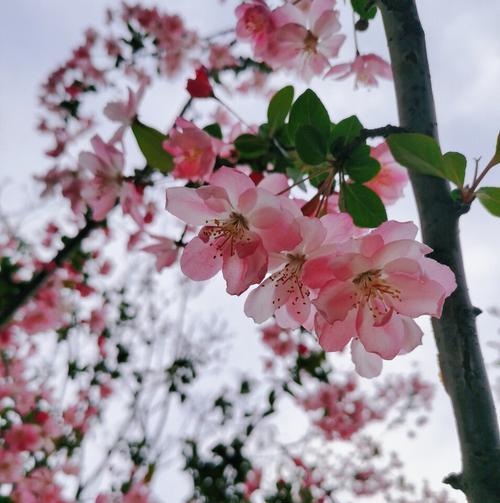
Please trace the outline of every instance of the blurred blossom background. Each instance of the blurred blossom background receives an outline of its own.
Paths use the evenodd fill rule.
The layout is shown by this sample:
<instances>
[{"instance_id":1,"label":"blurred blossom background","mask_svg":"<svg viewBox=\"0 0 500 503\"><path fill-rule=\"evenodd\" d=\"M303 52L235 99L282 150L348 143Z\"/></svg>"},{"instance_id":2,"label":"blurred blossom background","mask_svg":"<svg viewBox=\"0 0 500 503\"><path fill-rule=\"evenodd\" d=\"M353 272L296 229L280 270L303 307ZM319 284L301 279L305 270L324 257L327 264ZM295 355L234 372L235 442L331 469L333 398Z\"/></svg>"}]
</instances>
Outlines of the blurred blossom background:
<instances>
[{"instance_id":1,"label":"blurred blossom background","mask_svg":"<svg viewBox=\"0 0 500 503\"><path fill-rule=\"evenodd\" d=\"M0 207L2 215L12 216L22 235L36 236L41 222L63 210L62 204L53 199L49 204L39 199L40 186L34 183L32 175L43 174L51 163L43 154L51 145L35 129L39 112L38 98L40 86L50 71L67 58L71 49L79 43L86 27L103 27L105 7L118 7L119 0L47 0L3 2L0 20L0 49L2 68L0 83ZM477 158L488 159L493 150L500 123L498 84L500 80L500 40L498 36L499 2L483 2L419 0L418 6L426 35L442 150L463 152L470 164ZM436 350L428 319L421 319L420 323L425 332L423 344L410 354L385 363L383 374L410 373L417 365L425 378L437 384L434 406L428 424L420 428L416 440L405 431L392 436L391 440L407 467L407 472L428 480L437 488L445 475L459 469L460 455L450 403L440 382ZM500 392L498 358L500 319L491 311L500 307L500 270L499 266L500 234L498 222L477 203L460 221L465 264L473 303L483 311L478 320L480 338L498 401ZM227 296L222 278L217 277L203 285L187 286L190 296L188 313L206 320L216 318L221 330L230 335L224 362L205 385L209 388L231 380L234 374L258 377L263 371L263 351L257 326L243 314L244 297ZM323 100L333 121L356 113L367 128L398 123L392 82L383 81L376 89L353 89L353 79L337 82L314 78L310 85ZM236 1L194 0L143 2L143 6L155 5L182 16L188 26L208 35L233 27ZM184 82L193 73L189 67L172 81L158 79L146 95L140 110L141 120L162 130L171 125L188 97ZM183 501L189 490L187 477L181 470L179 460L173 459L155 482L160 494L169 494L163 501L175 503ZM249 124L264 121L267 102L254 94L234 99L229 95L223 96ZM273 434L292 442L302 435L303 417L285 412L273 424ZM358 34L360 46L389 59L379 14L369 32ZM407 186L404 198L388 209L389 217L400 221L417 220L417 215L411 189ZM349 11L340 4L342 28L348 33L348 40L341 51L339 61L348 60L353 53ZM271 78L274 89L293 82L297 94L307 87L291 74L280 72ZM127 163L141 165L142 157L131 135L126 133ZM168 297L168 286L179 280L177 271L166 270L161 273L160 280ZM103 107L109 99L123 97L123 88L95 100L94 107ZM113 126L103 116L97 130L105 137L112 133ZM349 357L334 357L337 368L351 368ZM500 185L499 170L488 175L487 185ZM73 150L76 162L77 148L87 148L89 139L84 135ZM118 274L122 273L119 254L114 254ZM452 495L457 502L466 502L460 492ZM90 458L99 454L97 445ZM197 110L203 115L204 102ZM114 413L119 416L121 412L118 406Z\"/></svg>"}]
</instances>

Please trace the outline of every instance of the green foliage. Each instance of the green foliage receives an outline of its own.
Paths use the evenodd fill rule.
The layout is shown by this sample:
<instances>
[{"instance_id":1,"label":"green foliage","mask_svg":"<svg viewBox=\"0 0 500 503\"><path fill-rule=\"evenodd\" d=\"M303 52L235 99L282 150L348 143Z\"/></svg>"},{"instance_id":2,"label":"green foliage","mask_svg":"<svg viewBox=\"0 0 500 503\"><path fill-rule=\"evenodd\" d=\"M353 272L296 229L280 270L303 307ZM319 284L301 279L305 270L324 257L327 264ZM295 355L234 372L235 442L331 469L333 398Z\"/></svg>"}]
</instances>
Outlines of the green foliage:
<instances>
[{"instance_id":1,"label":"green foliage","mask_svg":"<svg viewBox=\"0 0 500 503\"><path fill-rule=\"evenodd\" d=\"M496 187L481 187L476 193L477 197L481 203L491 214L495 216L500 217L500 188Z\"/></svg>"},{"instance_id":2,"label":"green foliage","mask_svg":"<svg viewBox=\"0 0 500 503\"><path fill-rule=\"evenodd\" d=\"M337 168L342 170L354 181L361 183L371 180L380 170L380 163L370 155L371 149L362 139L361 134L363 130L363 126L356 116L351 116L342 120L333 127L330 137L331 144L329 149L337 161Z\"/></svg>"},{"instance_id":3,"label":"green foliage","mask_svg":"<svg viewBox=\"0 0 500 503\"><path fill-rule=\"evenodd\" d=\"M289 123L288 122L289 133L292 138L296 138L296 133L300 126L314 126L319 132L326 142L330 133L330 119L326 109L316 94L312 90L308 89L301 94L293 104L290 112Z\"/></svg>"},{"instance_id":4,"label":"green foliage","mask_svg":"<svg viewBox=\"0 0 500 503\"><path fill-rule=\"evenodd\" d=\"M344 163L344 168L349 177L356 182L361 183L367 182L375 177L381 169L380 164L377 160L370 156L370 147L364 143L356 147L349 155L349 156Z\"/></svg>"},{"instance_id":5,"label":"green foliage","mask_svg":"<svg viewBox=\"0 0 500 503\"><path fill-rule=\"evenodd\" d=\"M295 365L289 369L290 375L295 382L300 385L302 384L302 374L304 373L322 382L328 383L328 375L330 371L326 358L326 353L321 350L319 351L312 351L304 355L300 354L297 355L297 359Z\"/></svg>"},{"instance_id":6,"label":"green foliage","mask_svg":"<svg viewBox=\"0 0 500 503\"><path fill-rule=\"evenodd\" d=\"M377 8L376 5L375 0L351 0L352 7L355 12L364 20L369 20L374 18L377 12Z\"/></svg>"},{"instance_id":7,"label":"green foliage","mask_svg":"<svg viewBox=\"0 0 500 503\"><path fill-rule=\"evenodd\" d=\"M242 134L236 138L234 143L235 147L240 154L242 158L249 159L254 159L262 156L268 152L269 148L269 141L265 138L258 136L250 134Z\"/></svg>"},{"instance_id":8,"label":"green foliage","mask_svg":"<svg viewBox=\"0 0 500 503\"><path fill-rule=\"evenodd\" d=\"M272 137L275 132L283 126L293 101L294 94L294 90L293 86L286 86L276 93L270 101L267 114L269 129L269 133Z\"/></svg>"},{"instance_id":9,"label":"green foliage","mask_svg":"<svg viewBox=\"0 0 500 503\"><path fill-rule=\"evenodd\" d=\"M203 503L240 503L244 501L243 484L252 466L250 460L243 455L244 442L240 438L235 438L227 444L221 442L216 445L206 454L200 453L197 443L193 440L186 441L184 452L185 464L184 469L190 473L193 483L193 494L190 499Z\"/></svg>"},{"instance_id":10,"label":"green foliage","mask_svg":"<svg viewBox=\"0 0 500 503\"><path fill-rule=\"evenodd\" d=\"M440 148L436 141L429 136L416 133L402 133L388 136L387 141L393 156L398 163L419 174L442 177L442 156Z\"/></svg>"},{"instance_id":11,"label":"green foliage","mask_svg":"<svg viewBox=\"0 0 500 503\"><path fill-rule=\"evenodd\" d=\"M80 101L75 99L70 99L72 100L64 100L59 103L59 107L66 110L71 117L78 118L78 113L80 105Z\"/></svg>"},{"instance_id":12,"label":"green foliage","mask_svg":"<svg viewBox=\"0 0 500 503\"><path fill-rule=\"evenodd\" d=\"M362 124L356 116L350 116L341 121L334 126L330 136L332 153L348 146L356 140L362 132L363 128Z\"/></svg>"},{"instance_id":13,"label":"green foliage","mask_svg":"<svg viewBox=\"0 0 500 503\"><path fill-rule=\"evenodd\" d=\"M309 125L303 125L298 128L295 137L295 144L297 152L301 160L310 165L318 165L325 161L327 152L327 143L316 127Z\"/></svg>"},{"instance_id":14,"label":"green foliage","mask_svg":"<svg viewBox=\"0 0 500 503\"><path fill-rule=\"evenodd\" d=\"M222 140L223 136L221 128L219 124L217 123L213 123L204 127L203 130L209 134L211 136L216 138L220 140Z\"/></svg>"},{"instance_id":15,"label":"green foliage","mask_svg":"<svg viewBox=\"0 0 500 503\"><path fill-rule=\"evenodd\" d=\"M464 184L465 172L467 162L465 156L459 153L455 152L448 152L443 155L442 160L441 171L445 178L451 181L458 187L462 188Z\"/></svg>"},{"instance_id":16,"label":"green foliage","mask_svg":"<svg viewBox=\"0 0 500 503\"><path fill-rule=\"evenodd\" d=\"M431 137L426 135L414 133L402 133L388 136L387 141L393 156L397 162L411 170L420 174L440 177L450 181L460 188L462 188L464 184L466 165L466 159L462 154L455 152L448 152L443 155L437 142Z\"/></svg>"},{"instance_id":17,"label":"green foliage","mask_svg":"<svg viewBox=\"0 0 500 503\"><path fill-rule=\"evenodd\" d=\"M493 166L499 164L500 164L500 132L497 137L495 153L489 164Z\"/></svg>"},{"instance_id":18,"label":"green foliage","mask_svg":"<svg viewBox=\"0 0 500 503\"><path fill-rule=\"evenodd\" d=\"M174 392L179 393L180 401L184 402L187 396L185 392L186 387L196 379L197 373L193 361L187 358L179 358L174 361L170 367L165 370L166 381L170 392Z\"/></svg>"},{"instance_id":19,"label":"green foliage","mask_svg":"<svg viewBox=\"0 0 500 503\"><path fill-rule=\"evenodd\" d=\"M148 166L165 174L171 171L173 167L173 163L172 156L164 150L163 143L167 136L157 130L142 123L136 118L132 124L132 130L139 147L147 162Z\"/></svg>"},{"instance_id":20,"label":"green foliage","mask_svg":"<svg viewBox=\"0 0 500 503\"><path fill-rule=\"evenodd\" d=\"M375 228L388 219L384 205L378 195L366 186L358 183L345 183L341 185L340 204L340 209L350 214L355 224L359 227Z\"/></svg>"}]
</instances>

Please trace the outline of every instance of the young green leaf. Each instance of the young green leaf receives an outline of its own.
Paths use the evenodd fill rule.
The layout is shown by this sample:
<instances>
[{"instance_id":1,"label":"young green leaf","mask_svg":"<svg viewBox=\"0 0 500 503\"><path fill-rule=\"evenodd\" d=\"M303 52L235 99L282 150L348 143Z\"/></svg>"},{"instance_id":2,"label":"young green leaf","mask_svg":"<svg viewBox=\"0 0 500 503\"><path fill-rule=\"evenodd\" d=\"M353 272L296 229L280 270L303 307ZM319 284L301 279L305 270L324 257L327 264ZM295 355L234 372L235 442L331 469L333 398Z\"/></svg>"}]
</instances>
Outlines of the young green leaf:
<instances>
[{"instance_id":1,"label":"young green leaf","mask_svg":"<svg viewBox=\"0 0 500 503\"><path fill-rule=\"evenodd\" d=\"M481 203L489 212L495 216L500 217L500 188L496 187L482 187L475 193Z\"/></svg>"},{"instance_id":2,"label":"young green leaf","mask_svg":"<svg viewBox=\"0 0 500 503\"><path fill-rule=\"evenodd\" d=\"M135 137L139 147L150 167L163 173L167 173L172 170L173 166L172 156L166 151L164 149L162 145L167 136L157 130L142 123L136 118L132 124L132 131Z\"/></svg>"},{"instance_id":3,"label":"young green leaf","mask_svg":"<svg viewBox=\"0 0 500 503\"><path fill-rule=\"evenodd\" d=\"M221 140L223 136L221 128L219 124L217 123L213 123L204 127L203 130L209 134L211 136Z\"/></svg>"},{"instance_id":4,"label":"young green leaf","mask_svg":"<svg viewBox=\"0 0 500 503\"><path fill-rule=\"evenodd\" d=\"M378 195L373 191L364 185L356 183L345 183L341 185L340 206L341 210L350 214L355 224L359 227L375 228L388 219L384 205Z\"/></svg>"},{"instance_id":5,"label":"young green leaf","mask_svg":"<svg viewBox=\"0 0 500 503\"><path fill-rule=\"evenodd\" d=\"M352 143L360 134L363 128L362 124L356 116L351 116L344 119L335 125L331 134L330 139L331 142L334 147L341 148L345 147Z\"/></svg>"},{"instance_id":6,"label":"young green leaf","mask_svg":"<svg viewBox=\"0 0 500 503\"><path fill-rule=\"evenodd\" d=\"M445 178L449 180L454 183L457 187L462 188L464 183L466 164L466 158L462 154L455 152L446 152L442 157L442 163L441 170Z\"/></svg>"},{"instance_id":7,"label":"young green leaf","mask_svg":"<svg viewBox=\"0 0 500 503\"><path fill-rule=\"evenodd\" d=\"M236 148L242 157L249 159L257 158L263 155L268 152L269 146L269 141L262 137L250 134L242 134L236 138L234 144Z\"/></svg>"},{"instance_id":8,"label":"young green leaf","mask_svg":"<svg viewBox=\"0 0 500 503\"><path fill-rule=\"evenodd\" d=\"M291 138L295 138L297 130L301 126L308 125L316 127L326 141L330 133L330 119L326 109L316 94L312 90L308 89L297 98L292 106L288 125Z\"/></svg>"},{"instance_id":9,"label":"young green leaf","mask_svg":"<svg viewBox=\"0 0 500 503\"><path fill-rule=\"evenodd\" d=\"M276 93L272 98L269 104L267 115L269 127L269 132L271 136L284 124L293 101L294 94L294 90L293 86L286 86Z\"/></svg>"},{"instance_id":10,"label":"young green leaf","mask_svg":"<svg viewBox=\"0 0 500 503\"><path fill-rule=\"evenodd\" d=\"M429 136L415 133L401 133L388 136L387 142L393 156L398 163L417 173L434 176L443 177L442 170L442 155L439 146L435 140Z\"/></svg>"},{"instance_id":11,"label":"young green leaf","mask_svg":"<svg viewBox=\"0 0 500 503\"><path fill-rule=\"evenodd\" d=\"M497 137L496 147L495 152L492 158L489 163L492 166L499 164L500 164L500 132Z\"/></svg>"},{"instance_id":12,"label":"young green leaf","mask_svg":"<svg viewBox=\"0 0 500 503\"><path fill-rule=\"evenodd\" d=\"M374 18L377 12L377 8L376 5L375 0L351 0L352 6L354 11L363 19L368 20Z\"/></svg>"},{"instance_id":13,"label":"young green leaf","mask_svg":"<svg viewBox=\"0 0 500 503\"><path fill-rule=\"evenodd\" d=\"M374 178L379 172L381 168L380 164L377 160L370 156L370 146L363 144L356 147L345 161L343 166L346 172L351 179L357 182L362 183L366 182Z\"/></svg>"},{"instance_id":14,"label":"young green leaf","mask_svg":"<svg viewBox=\"0 0 500 503\"><path fill-rule=\"evenodd\" d=\"M314 126L308 125L303 125L298 128L295 137L295 144L297 152L301 160L310 165L318 165L325 161L327 150L327 145L325 140Z\"/></svg>"}]
</instances>

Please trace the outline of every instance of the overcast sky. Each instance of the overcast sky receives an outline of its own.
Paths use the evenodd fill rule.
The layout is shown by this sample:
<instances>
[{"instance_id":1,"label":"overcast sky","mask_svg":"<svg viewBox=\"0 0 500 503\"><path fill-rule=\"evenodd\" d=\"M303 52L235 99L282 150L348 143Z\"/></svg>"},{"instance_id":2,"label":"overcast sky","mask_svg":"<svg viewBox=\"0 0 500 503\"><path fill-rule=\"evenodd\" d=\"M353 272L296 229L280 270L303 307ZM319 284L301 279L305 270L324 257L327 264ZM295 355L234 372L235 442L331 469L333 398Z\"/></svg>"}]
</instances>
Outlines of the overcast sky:
<instances>
[{"instance_id":1,"label":"overcast sky","mask_svg":"<svg viewBox=\"0 0 500 503\"><path fill-rule=\"evenodd\" d=\"M0 204L3 209L26 202L20 199L37 192L19 189L30 185L31 174L43 172L50 164L42 154L48 146L47 138L40 137L35 131L39 85L53 68L66 59L70 51L81 39L83 29L89 26L101 26L106 5L118 5L119 1L89 0L17 0L3 3L0 24L0 162L1 179L11 178L17 190L0 192ZM427 39L442 149L464 152L470 164L476 156L487 160L492 153L497 132L500 128L500 38L498 34L500 4L497 0L469 1L420 0L418 4ZM500 295L500 271L498 257L500 249L500 221L485 212L477 203L462 219L461 226L464 256L473 304L484 310L498 302ZM432 424L420 433L418 442L408 443L403 458L415 474L421 474L438 485L442 476L459 468L459 455L449 402L440 385ZM310 84L325 100L333 121L356 112L367 127L374 127L397 122L393 89L390 82L375 90L354 92L352 82L323 82L316 79ZM206 299L210 298L211 308L224 312L239 341L235 346L233 362L235 367L255 369L255 363L249 363L249 349L256 350L254 325L241 314L243 300L224 295L222 281L214 281L207 288ZM187 24L207 34L232 26L234 0L223 5L211 0L163 1L157 4L185 16ZM141 114L145 121L160 127L170 121L184 100L183 78L168 87L168 95L155 94L146 98ZM385 364L385 371L406 370L412 361L419 360L427 378L438 381L435 349L428 323L424 322L426 333L423 346L410 355ZM387 55L380 19L377 19L369 33L360 37L361 50ZM478 319L482 344L498 339L498 321L485 312ZM417 218L409 188L407 199L390 209L390 217L403 221ZM237 106L249 122L263 120L265 107L256 108L254 102L241 100ZM500 170L485 179L485 185L500 185ZM339 59L350 59L352 46L347 43ZM281 82L288 83L294 78L285 75ZM487 351L487 358L491 360L493 353ZM199 308L208 312L206 305Z\"/></svg>"}]
</instances>

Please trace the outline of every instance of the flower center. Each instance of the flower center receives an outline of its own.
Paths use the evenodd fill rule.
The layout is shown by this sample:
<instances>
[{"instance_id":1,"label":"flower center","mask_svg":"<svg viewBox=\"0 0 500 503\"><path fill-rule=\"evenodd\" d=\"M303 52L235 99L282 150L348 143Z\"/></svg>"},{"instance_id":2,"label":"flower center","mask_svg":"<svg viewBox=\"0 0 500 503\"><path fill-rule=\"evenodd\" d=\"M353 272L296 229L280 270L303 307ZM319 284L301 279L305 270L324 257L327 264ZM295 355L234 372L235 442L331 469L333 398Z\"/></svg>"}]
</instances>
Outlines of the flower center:
<instances>
[{"instance_id":1,"label":"flower center","mask_svg":"<svg viewBox=\"0 0 500 503\"><path fill-rule=\"evenodd\" d=\"M203 154L203 150L199 148L194 147L187 150L184 157L186 161L193 162L197 161L201 156Z\"/></svg>"},{"instance_id":2,"label":"flower center","mask_svg":"<svg viewBox=\"0 0 500 503\"><path fill-rule=\"evenodd\" d=\"M401 301L401 290L392 286L383 278L381 269L372 269L359 274L352 280L357 289L354 299L353 307L358 307L366 304L377 322L391 313L393 309L391 299Z\"/></svg>"},{"instance_id":3,"label":"flower center","mask_svg":"<svg viewBox=\"0 0 500 503\"><path fill-rule=\"evenodd\" d=\"M215 218L212 223L203 227L201 237L207 240L213 240L209 246L215 246L218 253L222 256L227 244L230 248L230 254L233 255L235 251L235 243L243 241L249 242L252 240L248 235L249 227L246 218L242 215L233 211L227 219L220 220Z\"/></svg>"},{"instance_id":4,"label":"flower center","mask_svg":"<svg viewBox=\"0 0 500 503\"><path fill-rule=\"evenodd\" d=\"M297 314L300 314L301 306L307 305L310 293L309 289L305 286L301 280L301 275L304 264L306 260L306 256L302 254L295 254L287 253L286 256L288 260L287 264L279 271L272 274L270 278L275 284L277 288L285 288L284 293L291 298L291 304L296 310ZM277 297L272 304L281 304L281 297Z\"/></svg>"},{"instance_id":5,"label":"flower center","mask_svg":"<svg viewBox=\"0 0 500 503\"><path fill-rule=\"evenodd\" d=\"M306 37L304 41L304 46L306 51L316 53L317 51L318 38L310 31L308 31Z\"/></svg>"},{"instance_id":6,"label":"flower center","mask_svg":"<svg viewBox=\"0 0 500 503\"><path fill-rule=\"evenodd\" d=\"M266 24L266 19L260 11L255 9L251 9L248 13L245 20L245 25L248 31L252 33L257 33L263 30Z\"/></svg>"}]
</instances>

